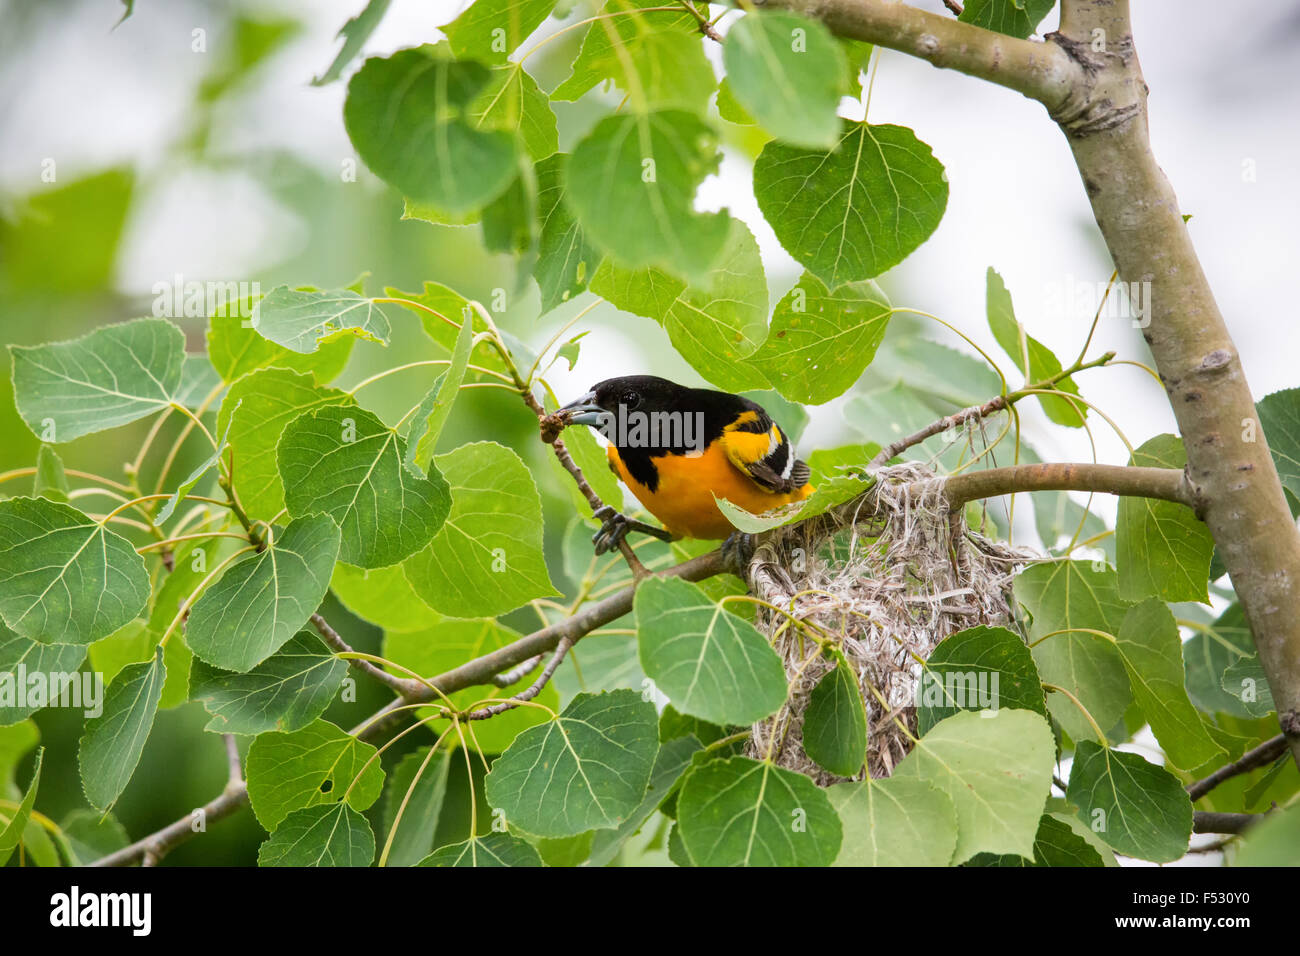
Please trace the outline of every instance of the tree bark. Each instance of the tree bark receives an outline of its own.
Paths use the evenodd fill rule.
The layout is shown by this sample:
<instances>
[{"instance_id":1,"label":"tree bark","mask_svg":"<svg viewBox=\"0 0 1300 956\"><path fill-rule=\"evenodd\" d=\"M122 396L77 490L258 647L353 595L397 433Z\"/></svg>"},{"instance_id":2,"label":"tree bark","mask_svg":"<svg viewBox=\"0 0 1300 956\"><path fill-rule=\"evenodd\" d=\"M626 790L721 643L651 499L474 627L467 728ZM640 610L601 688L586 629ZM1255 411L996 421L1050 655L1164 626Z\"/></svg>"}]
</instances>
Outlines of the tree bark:
<instances>
[{"instance_id":1,"label":"tree bark","mask_svg":"<svg viewBox=\"0 0 1300 956\"><path fill-rule=\"evenodd\" d=\"M1052 114L1067 137L1097 221L1122 281L1148 283L1148 327L1142 330L1163 381L1186 448L1188 477L1197 501L1197 512L1209 527L1249 624L1293 755L1300 764L1300 616L1295 613L1293 589L1300 584L1300 544L1238 354L1196 254L1171 185L1155 161L1149 142L1145 84L1133 42L1128 0L1063 0L1061 30L1050 38L1081 65L1083 81Z\"/></svg>"},{"instance_id":2,"label":"tree bark","mask_svg":"<svg viewBox=\"0 0 1300 956\"><path fill-rule=\"evenodd\" d=\"M1145 84L1134 46L1128 0L1062 0L1061 29L1040 42L1012 38L887 0L765 0L765 5L789 9L822 19L836 34L889 47L1006 87L1042 102L1067 138L1098 224L1122 281L1149 284L1146 339L1169 398L1188 456L1187 475L1197 513L1210 529L1252 632L1293 757L1300 765L1300 616L1295 613L1293 589L1300 585L1300 542L1233 342L1197 257L1172 188L1155 161L1149 143Z\"/></svg>"}]
</instances>

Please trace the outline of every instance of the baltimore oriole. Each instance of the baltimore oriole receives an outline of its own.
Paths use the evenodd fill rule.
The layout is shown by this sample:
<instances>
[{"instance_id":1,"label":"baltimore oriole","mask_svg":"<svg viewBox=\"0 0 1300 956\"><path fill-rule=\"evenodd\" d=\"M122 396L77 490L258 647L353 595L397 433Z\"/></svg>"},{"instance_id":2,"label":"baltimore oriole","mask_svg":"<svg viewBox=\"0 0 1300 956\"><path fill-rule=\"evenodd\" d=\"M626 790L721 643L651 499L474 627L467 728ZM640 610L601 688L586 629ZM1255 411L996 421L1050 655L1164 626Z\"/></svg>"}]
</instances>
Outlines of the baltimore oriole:
<instances>
[{"instance_id":1,"label":"baltimore oriole","mask_svg":"<svg viewBox=\"0 0 1300 956\"><path fill-rule=\"evenodd\" d=\"M670 541L677 538L730 539L735 530L716 504L719 497L758 515L812 494L809 465L798 459L786 434L762 407L748 398L720 391L686 387L656 376L639 375L606 379L556 414L562 423L595 426L608 438L608 465L648 511L664 524L664 530L628 518L607 506L594 515L605 523L593 538L598 554L615 548L629 531L641 531Z\"/></svg>"}]
</instances>

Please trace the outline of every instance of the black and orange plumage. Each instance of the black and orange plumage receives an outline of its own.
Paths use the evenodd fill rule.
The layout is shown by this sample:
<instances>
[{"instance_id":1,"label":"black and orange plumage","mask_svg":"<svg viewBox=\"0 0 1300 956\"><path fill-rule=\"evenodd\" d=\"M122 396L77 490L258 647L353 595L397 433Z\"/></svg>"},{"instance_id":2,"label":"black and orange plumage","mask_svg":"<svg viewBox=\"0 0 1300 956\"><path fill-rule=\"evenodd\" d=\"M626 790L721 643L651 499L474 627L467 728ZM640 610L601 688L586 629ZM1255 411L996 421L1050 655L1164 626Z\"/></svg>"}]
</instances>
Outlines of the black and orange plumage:
<instances>
[{"instance_id":1,"label":"black and orange plumage","mask_svg":"<svg viewBox=\"0 0 1300 956\"><path fill-rule=\"evenodd\" d=\"M813 492L808 465L799 459L786 433L759 404L742 396L716 390L686 387L656 376L638 375L608 379L597 384L585 395L559 410L565 422L598 427L610 441L607 450L610 468L665 528L661 530L610 511L599 516L607 522L595 539L599 552L616 546L629 529L647 532L666 538L727 539L735 530L716 504L722 498L756 515L805 498Z\"/></svg>"}]
</instances>

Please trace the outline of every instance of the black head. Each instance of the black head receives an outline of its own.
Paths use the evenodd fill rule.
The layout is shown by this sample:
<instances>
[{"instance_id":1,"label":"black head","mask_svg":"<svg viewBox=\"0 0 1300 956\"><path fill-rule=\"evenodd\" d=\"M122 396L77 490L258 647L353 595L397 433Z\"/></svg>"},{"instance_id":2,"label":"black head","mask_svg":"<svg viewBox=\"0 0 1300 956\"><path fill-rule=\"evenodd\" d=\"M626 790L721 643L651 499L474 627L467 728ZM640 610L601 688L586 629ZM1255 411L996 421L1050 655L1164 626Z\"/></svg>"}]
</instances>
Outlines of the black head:
<instances>
[{"instance_id":1,"label":"black head","mask_svg":"<svg viewBox=\"0 0 1300 956\"><path fill-rule=\"evenodd\" d=\"M596 384L583 396L567 405L561 410L570 412L569 421L576 424L601 425L603 413L618 413L621 407L626 411L670 411L680 408L694 390L689 389L663 378L647 375L634 375L607 379Z\"/></svg>"}]
</instances>

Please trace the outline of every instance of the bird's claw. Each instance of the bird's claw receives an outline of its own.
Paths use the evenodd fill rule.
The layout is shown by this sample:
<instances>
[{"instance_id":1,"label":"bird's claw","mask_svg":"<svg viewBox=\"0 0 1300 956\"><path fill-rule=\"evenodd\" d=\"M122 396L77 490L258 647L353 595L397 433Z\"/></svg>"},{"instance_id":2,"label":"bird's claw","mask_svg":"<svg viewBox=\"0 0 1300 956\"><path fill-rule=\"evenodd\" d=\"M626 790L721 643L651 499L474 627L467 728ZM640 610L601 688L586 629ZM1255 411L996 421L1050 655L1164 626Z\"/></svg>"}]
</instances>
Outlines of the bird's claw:
<instances>
[{"instance_id":1,"label":"bird's claw","mask_svg":"<svg viewBox=\"0 0 1300 956\"><path fill-rule=\"evenodd\" d=\"M629 519L617 511L612 506L606 505L592 513L594 517L602 521L601 528L593 535L592 540L597 556L616 549L631 529Z\"/></svg>"},{"instance_id":2,"label":"bird's claw","mask_svg":"<svg viewBox=\"0 0 1300 956\"><path fill-rule=\"evenodd\" d=\"M755 540L752 534L736 530L723 543L720 550L728 568L743 579L747 577L746 573L755 550Z\"/></svg>"},{"instance_id":3,"label":"bird's claw","mask_svg":"<svg viewBox=\"0 0 1300 956\"><path fill-rule=\"evenodd\" d=\"M600 555L618 548L629 532L635 531L647 534L666 542L673 540L673 535L668 531L638 520L628 518L609 505L605 505L593 512L593 517L604 522L592 539L596 554Z\"/></svg>"}]
</instances>

